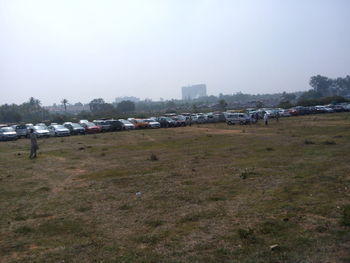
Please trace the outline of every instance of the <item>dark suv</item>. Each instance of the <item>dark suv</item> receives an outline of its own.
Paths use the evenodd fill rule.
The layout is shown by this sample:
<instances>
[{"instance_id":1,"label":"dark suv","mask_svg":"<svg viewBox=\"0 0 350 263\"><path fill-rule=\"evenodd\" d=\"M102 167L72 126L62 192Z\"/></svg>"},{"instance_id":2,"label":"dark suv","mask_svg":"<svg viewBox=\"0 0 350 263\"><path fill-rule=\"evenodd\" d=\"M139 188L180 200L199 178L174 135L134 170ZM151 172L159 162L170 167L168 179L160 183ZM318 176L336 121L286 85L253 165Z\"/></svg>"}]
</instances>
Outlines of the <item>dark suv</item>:
<instances>
[{"instance_id":1,"label":"dark suv","mask_svg":"<svg viewBox=\"0 0 350 263\"><path fill-rule=\"evenodd\" d=\"M111 120L106 120L105 123L109 125L110 125L110 130L113 131L118 131L125 130L124 124L120 121L119 120L109 119Z\"/></svg>"},{"instance_id":2,"label":"dark suv","mask_svg":"<svg viewBox=\"0 0 350 263\"><path fill-rule=\"evenodd\" d=\"M64 124L63 122L63 126L68 129L69 129L71 134L74 135L83 134L84 136L86 132L84 126L83 128L80 124L76 123L69 122L65 122Z\"/></svg>"},{"instance_id":3,"label":"dark suv","mask_svg":"<svg viewBox=\"0 0 350 263\"><path fill-rule=\"evenodd\" d=\"M168 117L160 117L156 118L156 121L159 122L162 128L171 127L175 127L176 125L176 120L175 122L172 118Z\"/></svg>"}]
</instances>

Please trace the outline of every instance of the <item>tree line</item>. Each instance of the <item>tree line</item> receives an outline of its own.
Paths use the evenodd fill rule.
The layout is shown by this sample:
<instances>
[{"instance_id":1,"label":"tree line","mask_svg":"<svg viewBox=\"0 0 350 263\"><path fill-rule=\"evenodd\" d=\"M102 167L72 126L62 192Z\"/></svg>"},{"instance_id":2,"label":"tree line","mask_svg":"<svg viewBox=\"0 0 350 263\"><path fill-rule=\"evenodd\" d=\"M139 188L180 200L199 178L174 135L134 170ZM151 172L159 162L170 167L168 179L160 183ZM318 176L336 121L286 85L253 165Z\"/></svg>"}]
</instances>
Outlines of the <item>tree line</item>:
<instances>
[{"instance_id":1,"label":"tree line","mask_svg":"<svg viewBox=\"0 0 350 263\"><path fill-rule=\"evenodd\" d=\"M334 79L319 75L310 78L310 83L311 89L305 92L301 92L268 94L246 94L239 92L230 95L208 96L190 100L167 100L153 101L148 99L136 102L126 100L118 103L107 103L101 98L93 99L89 104L90 111L83 111L75 115L68 113L67 110L68 100L63 98L61 102L64 108L64 113L50 113L46 108L42 106L40 101L32 97L27 101L19 105L15 104L5 104L0 106L0 123L8 123L31 122L35 123L45 121L61 122L70 120L108 118L143 117L170 112L196 112L218 110L224 111L229 108L242 107L247 103L255 107L260 108L266 106L276 106L284 108L289 108L297 105L304 106L310 106L349 101L345 98L350 96L350 76L336 78ZM74 105L82 105L80 102Z\"/></svg>"},{"instance_id":2,"label":"tree line","mask_svg":"<svg viewBox=\"0 0 350 263\"><path fill-rule=\"evenodd\" d=\"M300 106L309 106L322 105L334 103L348 102L350 95L350 77L348 74L346 77L330 78L320 75L310 77L309 85L312 87L308 91L304 92L299 96L294 93L283 93L281 100L278 106L284 108L289 108L297 105Z\"/></svg>"}]
</instances>

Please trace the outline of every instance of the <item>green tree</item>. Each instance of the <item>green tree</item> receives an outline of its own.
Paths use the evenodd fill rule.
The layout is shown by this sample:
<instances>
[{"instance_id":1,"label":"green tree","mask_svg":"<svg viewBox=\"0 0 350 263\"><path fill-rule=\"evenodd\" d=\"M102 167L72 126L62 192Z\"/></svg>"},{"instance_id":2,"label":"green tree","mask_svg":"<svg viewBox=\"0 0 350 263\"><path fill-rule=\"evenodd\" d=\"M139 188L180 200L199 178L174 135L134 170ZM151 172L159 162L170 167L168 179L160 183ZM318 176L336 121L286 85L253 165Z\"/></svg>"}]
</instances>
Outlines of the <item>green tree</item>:
<instances>
[{"instance_id":1,"label":"green tree","mask_svg":"<svg viewBox=\"0 0 350 263\"><path fill-rule=\"evenodd\" d=\"M135 110L135 103L133 101L127 100L126 101L122 101L119 103L118 103L117 107L117 111L125 113L126 112L134 112Z\"/></svg>"},{"instance_id":2,"label":"green tree","mask_svg":"<svg viewBox=\"0 0 350 263\"><path fill-rule=\"evenodd\" d=\"M223 111L226 111L228 103L227 105L227 103L224 99L220 99L219 102L220 109Z\"/></svg>"},{"instance_id":3,"label":"green tree","mask_svg":"<svg viewBox=\"0 0 350 263\"><path fill-rule=\"evenodd\" d=\"M263 102L259 101L256 103L256 108L263 108L264 106Z\"/></svg>"},{"instance_id":4,"label":"green tree","mask_svg":"<svg viewBox=\"0 0 350 263\"><path fill-rule=\"evenodd\" d=\"M288 101L282 101L276 106L280 108L287 109L293 107L293 105L290 101L286 100Z\"/></svg>"},{"instance_id":5,"label":"green tree","mask_svg":"<svg viewBox=\"0 0 350 263\"><path fill-rule=\"evenodd\" d=\"M60 102L64 105L65 113L67 110L67 106L68 100L66 99L64 99Z\"/></svg>"},{"instance_id":6,"label":"green tree","mask_svg":"<svg viewBox=\"0 0 350 263\"><path fill-rule=\"evenodd\" d=\"M172 100L168 101L167 100L166 107L169 111L170 110L174 110L176 107L176 103Z\"/></svg>"},{"instance_id":7,"label":"green tree","mask_svg":"<svg viewBox=\"0 0 350 263\"><path fill-rule=\"evenodd\" d=\"M327 77L319 75L311 77L309 84L317 93L321 94L321 96L327 96L332 95L331 92L331 90L332 80Z\"/></svg>"}]
</instances>

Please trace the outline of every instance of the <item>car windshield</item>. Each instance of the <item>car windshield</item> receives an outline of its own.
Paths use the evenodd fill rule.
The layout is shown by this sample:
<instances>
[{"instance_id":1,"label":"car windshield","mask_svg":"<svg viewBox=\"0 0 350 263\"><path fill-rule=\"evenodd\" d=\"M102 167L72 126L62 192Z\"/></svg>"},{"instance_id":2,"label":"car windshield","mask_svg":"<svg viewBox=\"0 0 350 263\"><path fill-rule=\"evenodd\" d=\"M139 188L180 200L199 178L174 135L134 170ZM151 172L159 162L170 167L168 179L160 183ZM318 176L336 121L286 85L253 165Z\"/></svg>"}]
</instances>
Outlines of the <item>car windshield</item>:
<instances>
[{"instance_id":1,"label":"car windshield","mask_svg":"<svg viewBox=\"0 0 350 263\"><path fill-rule=\"evenodd\" d=\"M43 126L34 126L34 129L37 130L45 130L47 129Z\"/></svg>"},{"instance_id":2,"label":"car windshield","mask_svg":"<svg viewBox=\"0 0 350 263\"><path fill-rule=\"evenodd\" d=\"M97 126L93 123L89 122L88 122L85 124L89 127Z\"/></svg>"},{"instance_id":3,"label":"car windshield","mask_svg":"<svg viewBox=\"0 0 350 263\"><path fill-rule=\"evenodd\" d=\"M164 118L168 121L172 121L174 120L169 117Z\"/></svg>"},{"instance_id":4,"label":"car windshield","mask_svg":"<svg viewBox=\"0 0 350 263\"><path fill-rule=\"evenodd\" d=\"M54 125L52 126L56 129L64 129L66 128L62 125Z\"/></svg>"},{"instance_id":5,"label":"car windshield","mask_svg":"<svg viewBox=\"0 0 350 263\"><path fill-rule=\"evenodd\" d=\"M129 121L125 120L121 120L122 123L125 124L133 124Z\"/></svg>"},{"instance_id":6,"label":"car windshield","mask_svg":"<svg viewBox=\"0 0 350 263\"><path fill-rule=\"evenodd\" d=\"M72 127L77 128L81 128L81 126L80 125L76 123L72 123L72 125L71 123Z\"/></svg>"},{"instance_id":7,"label":"car windshield","mask_svg":"<svg viewBox=\"0 0 350 263\"><path fill-rule=\"evenodd\" d=\"M7 132L12 132L15 130L11 127L4 127L0 129L2 130L0 131Z\"/></svg>"},{"instance_id":8,"label":"car windshield","mask_svg":"<svg viewBox=\"0 0 350 263\"><path fill-rule=\"evenodd\" d=\"M24 129L28 128L24 125L23 125L16 126L16 129Z\"/></svg>"}]
</instances>

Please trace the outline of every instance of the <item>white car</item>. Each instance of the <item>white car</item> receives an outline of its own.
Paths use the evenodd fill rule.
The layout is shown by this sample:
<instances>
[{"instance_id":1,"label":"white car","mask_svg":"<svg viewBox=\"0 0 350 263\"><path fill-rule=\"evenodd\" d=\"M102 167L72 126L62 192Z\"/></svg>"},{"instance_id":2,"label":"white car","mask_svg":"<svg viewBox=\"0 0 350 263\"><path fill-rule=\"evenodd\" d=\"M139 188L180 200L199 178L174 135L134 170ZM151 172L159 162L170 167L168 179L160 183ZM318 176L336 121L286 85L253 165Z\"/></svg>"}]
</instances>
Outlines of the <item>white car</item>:
<instances>
[{"instance_id":1,"label":"white car","mask_svg":"<svg viewBox=\"0 0 350 263\"><path fill-rule=\"evenodd\" d=\"M148 123L150 128L159 128L161 127L160 123L152 119L143 119L145 120L143 121Z\"/></svg>"},{"instance_id":2,"label":"white car","mask_svg":"<svg viewBox=\"0 0 350 263\"><path fill-rule=\"evenodd\" d=\"M287 110L282 109L278 111L279 116L284 117L290 117L291 115L288 110Z\"/></svg>"},{"instance_id":3,"label":"white car","mask_svg":"<svg viewBox=\"0 0 350 263\"><path fill-rule=\"evenodd\" d=\"M56 125L50 125L49 127L50 135L53 136L70 136L70 132L69 129L66 128L62 125L54 124Z\"/></svg>"},{"instance_id":4,"label":"white car","mask_svg":"<svg viewBox=\"0 0 350 263\"><path fill-rule=\"evenodd\" d=\"M17 140L18 137L16 131L11 127L0 127L0 140Z\"/></svg>"},{"instance_id":5,"label":"white car","mask_svg":"<svg viewBox=\"0 0 350 263\"><path fill-rule=\"evenodd\" d=\"M134 123L133 125L130 121L122 119L119 119L120 123L121 121L124 127L126 131L127 130L135 129Z\"/></svg>"},{"instance_id":6,"label":"white car","mask_svg":"<svg viewBox=\"0 0 350 263\"><path fill-rule=\"evenodd\" d=\"M34 133L35 133L37 137L48 137L50 136L50 132L46 126L38 125L37 125L33 127Z\"/></svg>"},{"instance_id":7,"label":"white car","mask_svg":"<svg viewBox=\"0 0 350 263\"><path fill-rule=\"evenodd\" d=\"M249 124L251 120L249 115L245 113L227 113L226 116L226 122L228 125L241 124L241 125L245 124Z\"/></svg>"}]
</instances>

